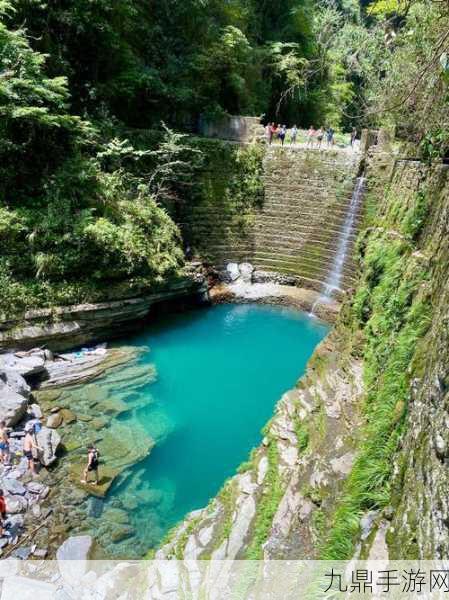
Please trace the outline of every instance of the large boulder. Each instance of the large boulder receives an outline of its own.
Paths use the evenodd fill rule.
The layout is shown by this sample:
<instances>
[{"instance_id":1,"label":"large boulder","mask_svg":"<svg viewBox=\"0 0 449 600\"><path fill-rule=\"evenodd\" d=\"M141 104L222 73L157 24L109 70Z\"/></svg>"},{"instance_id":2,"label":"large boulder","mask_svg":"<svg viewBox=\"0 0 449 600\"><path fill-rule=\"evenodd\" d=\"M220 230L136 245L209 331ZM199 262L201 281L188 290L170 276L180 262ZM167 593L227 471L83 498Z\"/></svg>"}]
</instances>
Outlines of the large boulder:
<instances>
[{"instance_id":1,"label":"large boulder","mask_svg":"<svg viewBox=\"0 0 449 600\"><path fill-rule=\"evenodd\" d=\"M252 279L252 275L254 271L254 266L249 263L241 263L239 266L239 271L244 282L251 283Z\"/></svg>"},{"instance_id":2,"label":"large boulder","mask_svg":"<svg viewBox=\"0 0 449 600\"><path fill-rule=\"evenodd\" d=\"M57 593L57 589L56 585L39 580L21 576L13 576L11 577L6 577L3 584L1 600L51 600L55 598Z\"/></svg>"},{"instance_id":3,"label":"large boulder","mask_svg":"<svg viewBox=\"0 0 449 600\"><path fill-rule=\"evenodd\" d=\"M18 480L13 478L7 477L8 478L3 478L2 483L3 488L10 494L15 495L19 495L23 496L26 492L25 486Z\"/></svg>"},{"instance_id":4,"label":"large boulder","mask_svg":"<svg viewBox=\"0 0 449 600\"><path fill-rule=\"evenodd\" d=\"M2 368L0 371L0 380L5 384L14 392L27 398L29 397L31 389L21 374L15 370L10 368Z\"/></svg>"},{"instance_id":5,"label":"large boulder","mask_svg":"<svg viewBox=\"0 0 449 600\"><path fill-rule=\"evenodd\" d=\"M47 420L47 427L53 429L55 429L61 426L63 419L62 414L59 412L55 412L57 413L50 414Z\"/></svg>"},{"instance_id":6,"label":"large boulder","mask_svg":"<svg viewBox=\"0 0 449 600\"><path fill-rule=\"evenodd\" d=\"M56 460L56 452L61 440L61 436L53 429L43 426L36 436L37 443L43 451L39 451L39 460L44 466L48 466Z\"/></svg>"},{"instance_id":7,"label":"large boulder","mask_svg":"<svg viewBox=\"0 0 449 600\"><path fill-rule=\"evenodd\" d=\"M87 560L93 542L92 537L88 535L82 536L70 536L58 549L56 555L57 561L71 560L82 561Z\"/></svg>"},{"instance_id":8,"label":"large boulder","mask_svg":"<svg viewBox=\"0 0 449 600\"><path fill-rule=\"evenodd\" d=\"M235 281L240 277L240 273L239 266L237 263L227 263L226 268L227 276L231 282Z\"/></svg>"},{"instance_id":9,"label":"large boulder","mask_svg":"<svg viewBox=\"0 0 449 600\"><path fill-rule=\"evenodd\" d=\"M7 513L11 514L15 514L22 513L26 511L28 507L28 502L24 497L20 496L9 496L6 500Z\"/></svg>"},{"instance_id":10,"label":"large boulder","mask_svg":"<svg viewBox=\"0 0 449 600\"><path fill-rule=\"evenodd\" d=\"M5 369L11 369L15 371L19 374L24 377L32 376L43 373L45 370L44 363L45 365L45 355L43 351L39 351L28 356L18 357L13 354L6 354L0 357L0 368Z\"/></svg>"},{"instance_id":11,"label":"large boulder","mask_svg":"<svg viewBox=\"0 0 449 600\"><path fill-rule=\"evenodd\" d=\"M56 553L56 558L58 562L58 568L65 582L72 586L78 585L81 577L85 574L87 570L89 553L92 546L92 540L91 536L86 535L84 536L73 536L68 538L58 549Z\"/></svg>"},{"instance_id":12,"label":"large boulder","mask_svg":"<svg viewBox=\"0 0 449 600\"><path fill-rule=\"evenodd\" d=\"M14 391L6 384L2 381L0 381L0 421L5 421L8 427L13 427L25 417L27 408L27 399Z\"/></svg>"}]
</instances>

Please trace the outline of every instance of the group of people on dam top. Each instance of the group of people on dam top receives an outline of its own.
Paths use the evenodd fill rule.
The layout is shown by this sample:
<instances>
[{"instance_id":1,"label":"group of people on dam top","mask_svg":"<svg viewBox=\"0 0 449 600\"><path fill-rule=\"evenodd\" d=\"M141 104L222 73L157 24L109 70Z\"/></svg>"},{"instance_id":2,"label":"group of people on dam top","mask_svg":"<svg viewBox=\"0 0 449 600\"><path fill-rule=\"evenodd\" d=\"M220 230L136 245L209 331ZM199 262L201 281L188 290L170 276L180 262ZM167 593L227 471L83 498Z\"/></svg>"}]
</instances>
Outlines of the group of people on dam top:
<instances>
[{"instance_id":1,"label":"group of people on dam top","mask_svg":"<svg viewBox=\"0 0 449 600\"><path fill-rule=\"evenodd\" d=\"M317 129L311 124L306 134L306 148L321 148L324 140L328 149L333 147L335 142L335 130L331 127L321 127ZM278 125L274 123L268 123L265 127L265 132L267 144L270 145L277 139L283 147L288 132L290 145L296 144L299 130L295 124L289 131L286 125ZM353 128L350 137L350 146L354 147L357 137L357 129Z\"/></svg>"}]
</instances>

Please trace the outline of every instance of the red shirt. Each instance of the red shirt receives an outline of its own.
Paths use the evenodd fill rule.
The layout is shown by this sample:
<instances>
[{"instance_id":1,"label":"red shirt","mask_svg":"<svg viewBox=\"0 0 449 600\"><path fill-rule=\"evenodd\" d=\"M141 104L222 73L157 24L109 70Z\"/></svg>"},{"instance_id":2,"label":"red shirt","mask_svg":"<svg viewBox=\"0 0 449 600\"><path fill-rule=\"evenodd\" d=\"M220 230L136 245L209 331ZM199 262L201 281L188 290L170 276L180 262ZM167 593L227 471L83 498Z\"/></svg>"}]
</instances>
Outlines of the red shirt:
<instances>
[{"instance_id":1,"label":"red shirt","mask_svg":"<svg viewBox=\"0 0 449 600\"><path fill-rule=\"evenodd\" d=\"M0 496L0 514L2 514L2 515L6 513L6 503L4 497Z\"/></svg>"}]
</instances>

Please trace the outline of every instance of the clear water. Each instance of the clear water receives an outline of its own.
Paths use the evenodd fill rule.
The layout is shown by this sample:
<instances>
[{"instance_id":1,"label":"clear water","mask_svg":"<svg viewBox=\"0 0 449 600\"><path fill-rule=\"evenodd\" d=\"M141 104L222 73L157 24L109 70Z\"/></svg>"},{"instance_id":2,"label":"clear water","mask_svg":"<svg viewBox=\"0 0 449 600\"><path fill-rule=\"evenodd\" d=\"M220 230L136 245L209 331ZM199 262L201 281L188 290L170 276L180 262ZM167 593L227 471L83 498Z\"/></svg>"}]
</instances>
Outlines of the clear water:
<instances>
[{"instance_id":1,"label":"clear water","mask_svg":"<svg viewBox=\"0 0 449 600\"><path fill-rule=\"evenodd\" d=\"M354 223L359 212L364 197L366 185L366 179L362 176L357 179L348 210L339 239L336 254L329 273L323 285L322 292L313 305L311 311L311 315L313 315L318 304L323 303L330 300L335 292L341 289L341 283L343 275L343 269L346 261L351 239L350 237L354 230Z\"/></svg>"},{"instance_id":2,"label":"clear water","mask_svg":"<svg viewBox=\"0 0 449 600\"><path fill-rule=\"evenodd\" d=\"M101 521L113 514L116 506L127 511L133 536L111 544L107 543L107 532L100 541L109 553L128 557L140 556L159 542L166 532L192 510L205 506L248 455L251 449L261 442L261 429L272 415L275 404L303 373L307 362L316 346L329 330L327 326L293 309L260 305L222 305L164 317L125 343L135 346L150 347L138 357L138 365L156 369L156 381L136 389L128 400L135 408L114 418L130 432L135 432L136 443L144 433L155 439L156 445L147 458L127 470L125 478L113 486L102 508Z\"/></svg>"},{"instance_id":3,"label":"clear water","mask_svg":"<svg viewBox=\"0 0 449 600\"><path fill-rule=\"evenodd\" d=\"M354 229L354 222L359 211L360 207L365 191L365 183L366 181L364 177L358 177L356 183L348 211L339 240L335 259L330 272L325 282L324 287L325 295L330 296L333 291L340 289L343 270L350 244L350 237Z\"/></svg>"}]
</instances>

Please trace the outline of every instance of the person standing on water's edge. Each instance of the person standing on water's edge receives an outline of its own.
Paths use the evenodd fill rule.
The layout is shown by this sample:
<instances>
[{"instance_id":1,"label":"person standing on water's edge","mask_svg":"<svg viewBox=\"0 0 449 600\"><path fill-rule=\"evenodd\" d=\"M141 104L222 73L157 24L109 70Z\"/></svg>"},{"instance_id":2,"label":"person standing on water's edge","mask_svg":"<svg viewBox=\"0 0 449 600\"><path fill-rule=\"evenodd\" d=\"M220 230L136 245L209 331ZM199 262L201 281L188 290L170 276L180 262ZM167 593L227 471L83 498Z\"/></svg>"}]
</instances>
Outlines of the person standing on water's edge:
<instances>
[{"instance_id":1,"label":"person standing on water's edge","mask_svg":"<svg viewBox=\"0 0 449 600\"><path fill-rule=\"evenodd\" d=\"M298 130L296 125L294 125L291 130L290 135L290 143L291 145L296 144Z\"/></svg>"},{"instance_id":2,"label":"person standing on water's edge","mask_svg":"<svg viewBox=\"0 0 449 600\"><path fill-rule=\"evenodd\" d=\"M285 125L281 126L279 132L278 136L281 142L282 147L283 146L285 141L286 133L287 130Z\"/></svg>"},{"instance_id":3,"label":"person standing on water's edge","mask_svg":"<svg viewBox=\"0 0 449 600\"><path fill-rule=\"evenodd\" d=\"M278 130L276 125L274 124L276 123L271 123L270 129L271 133L270 144L272 143L273 139L275 139Z\"/></svg>"},{"instance_id":4,"label":"person standing on water's edge","mask_svg":"<svg viewBox=\"0 0 449 600\"><path fill-rule=\"evenodd\" d=\"M25 428L26 433L23 444L23 451L24 455L27 459L28 463L28 470L34 475L38 474L36 472L35 461L33 455L33 449L40 451L44 450L38 446L35 440L34 431L34 427L32 424L28 424Z\"/></svg>"},{"instance_id":5,"label":"person standing on water's edge","mask_svg":"<svg viewBox=\"0 0 449 600\"><path fill-rule=\"evenodd\" d=\"M327 146L328 148L333 146L334 144L334 130L332 127L328 127L327 130L326 134Z\"/></svg>"},{"instance_id":6,"label":"person standing on water's edge","mask_svg":"<svg viewBox=\"0 0 449 600\"><path fill-rule=\"evenodd\" d=\"M307 136L307 147L309 147L313 148L314 144L314 140L316 133L316 131L313 125L311 125L308 131Z\"/></svg>"},{"instance_id":7,"label":"person standing on water's edge","mask_svg":"<svg viewBox=\"0 0 449 600\"><path fill-rule=\"evenodd\" d=\"M99 464L99 451L92 444L88 446L88 458L86 467L83 473L83 478L80 480L82 484L88 484L87 478L89 473L92 472L95 474L95 479L94 484L97 485L99 484L99 474L98 470Z\"/></svg>"},{"instance_id":8,"label":"person standing on water's edge","mask_svg":"<svg viewBox=\"0 0 449 600\"><path fill-rule=\"evenodd\" d=\"M354 127L352 130L351 134L350 143L351 147L353 147L355 143L357 136L357 129Z\"/></svg>"},{"instance_id":9,"label":"person standing on water's edge","mask_svg":"<svg viewBox=\"0 0 449 600\"><path fill-rule=\"evenodd\" d=\"M0 454L1 463L4 465L8 464L9 460L9 441L8 434L5 421L0 421L0 450L1 456Z\"/></svg>"}]
</instances>

